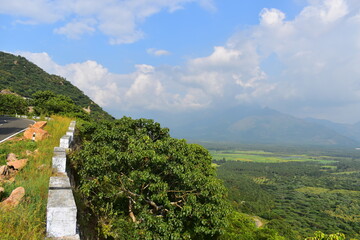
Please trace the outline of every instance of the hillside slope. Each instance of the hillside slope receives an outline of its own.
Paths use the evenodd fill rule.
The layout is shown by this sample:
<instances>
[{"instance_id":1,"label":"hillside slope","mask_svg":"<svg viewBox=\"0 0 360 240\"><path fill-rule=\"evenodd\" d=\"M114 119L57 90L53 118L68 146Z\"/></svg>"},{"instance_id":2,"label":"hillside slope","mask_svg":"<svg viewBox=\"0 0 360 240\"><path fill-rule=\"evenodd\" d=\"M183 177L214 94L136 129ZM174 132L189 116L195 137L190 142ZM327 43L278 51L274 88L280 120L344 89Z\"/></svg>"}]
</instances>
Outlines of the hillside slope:
<instances>
[{"instance_id":1,"label":"hillside slope","mask_svg":"<svg viewBox=\"0 0 360 240\"><path fill-rule=\"evenodd\" d=\"M65 79L59 76L53 75L47 73L36 65L32 63L25 58L20 56L16 56L5 52L0 52L0 89L9 89L22 96L29 97L34 93L40 90L43 91L50 90L58 94L61 94L69 97L76 102L75 103L84 108L88 108L90 106L92 117L98 119L112 119L112 116L107 113L80 90Z\"/></svg>"},{"instance_id":2,"label":"hillside slope","mask_svg":"<svg viewBox=\"0 0 360 240\"><path fill-rule=\"evenodd\" d=\"M360 122L354 123L356 124L351 124L337 123L326 120L317 119L311 118L305 118L306 121L318 124L325 126L330 129L331 129L340 134L360 142Z\"/></svg>"}]
</instances>

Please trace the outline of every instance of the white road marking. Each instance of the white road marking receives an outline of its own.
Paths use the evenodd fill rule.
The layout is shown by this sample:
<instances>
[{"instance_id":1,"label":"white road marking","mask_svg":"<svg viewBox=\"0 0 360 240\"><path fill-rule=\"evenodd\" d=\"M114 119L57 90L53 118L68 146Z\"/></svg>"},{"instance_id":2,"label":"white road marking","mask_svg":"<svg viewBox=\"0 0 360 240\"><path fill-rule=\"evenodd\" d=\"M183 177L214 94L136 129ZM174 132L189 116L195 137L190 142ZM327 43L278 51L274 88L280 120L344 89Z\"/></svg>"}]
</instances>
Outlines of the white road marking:
<instances>
[{"instance_id":1,"label":"white road marking","mask_svg":"<svg viewBox=\"0 0 360 240\"><path fill-rule=\"evenodd\" d=\"M5 141L18 134L23 132L28 128L24 129L6 138L2 140L0 140L0 144L1 143Z\"/></svg>"},{"instance_id":2,"label":"white road marking","mask_svg":"<svg viewBox=\"0 0 360 240\"><path fill-rule=\"evenodd\" d=\"M2 140L0 140L0 143L4 142L14 136L25 131L25 130L29 128L26 128L22 130L17 132L18 133L15 133L12 135ZM34 123L37 121L31 120L29 121L32 121Z\"/></svg>"}]
</instances>

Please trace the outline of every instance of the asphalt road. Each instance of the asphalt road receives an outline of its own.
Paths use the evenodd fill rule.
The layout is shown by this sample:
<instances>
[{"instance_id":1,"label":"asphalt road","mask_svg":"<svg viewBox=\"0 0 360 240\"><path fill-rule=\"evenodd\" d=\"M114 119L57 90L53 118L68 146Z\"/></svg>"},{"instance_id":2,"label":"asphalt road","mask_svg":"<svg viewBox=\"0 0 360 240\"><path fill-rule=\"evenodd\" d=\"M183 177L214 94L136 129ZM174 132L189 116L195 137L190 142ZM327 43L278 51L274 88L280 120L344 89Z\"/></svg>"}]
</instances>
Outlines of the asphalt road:
<instances>
[{"instance_id":1,"label":"asphalt road","mask_svg":"<svg viewBox=\"0 0 360 240\"><path fill-rule=\"evenodd\" d=\"M11 117L0 116L0 143L10 137L22 131L28 127L29 125L34 123L34 121L26 119L22 119Z\"/></svg>"}]
</instances>

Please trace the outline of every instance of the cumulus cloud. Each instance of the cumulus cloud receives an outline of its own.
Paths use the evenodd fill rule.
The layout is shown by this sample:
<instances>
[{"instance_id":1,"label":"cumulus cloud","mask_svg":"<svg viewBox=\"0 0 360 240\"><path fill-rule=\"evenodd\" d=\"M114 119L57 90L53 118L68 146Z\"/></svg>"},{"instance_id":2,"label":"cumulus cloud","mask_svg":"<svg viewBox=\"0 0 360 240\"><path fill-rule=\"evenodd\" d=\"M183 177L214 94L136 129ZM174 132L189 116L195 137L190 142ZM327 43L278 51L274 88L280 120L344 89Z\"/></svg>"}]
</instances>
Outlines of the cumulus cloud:
<instances>
[{"instance_id":1,"label":"cumulus cloud","mask_svg":"<svg viewBox=\"0 0 360 240\"><path fill-rule=\"evenodd\" d=\"M162 11L167 10L171 12L184 8L185 4L193 2L198 3L206 9L213 10L216 8L211 0L169 0L171 1L157 0L148 1L140 0L106 0L102 1L92 0L64 0L60 1L46 0L35 0L33 1L19 0L14 1L0 0L0 14L13 15L17 23L28 24L41 24L64 23L64 25L54 29L54 33L61 34L74 39L80 38L84 33L91 33L97 30L108 36L110 44L119 44L132 43L144 37L144 34L139 26L149 17Z\"/></svg>"},{"instance_id":2,"label":"cumulus cloud","mask_svg":"<svg viewBox=\"0 0 360 240\"><path fill-rule=\"evenodd\" d=\"M65 26L58 28L54 29L55 34L61 34L65 35L69 38L74 39L78 39L83 35L86 33L90 34L94 32L96 30L94 26L96 23L96 21L92 19L87 20L70 22L65 25Z\"/></svg>"},{"instance_id":3,"label":"cumulus cloud","mask_svg":"<svg viewBox=\"0 0 360 240\"><path fill-rule=\"evenodd\" d=\"M0 0L0 14L12 15L22 20L21 22L26 23L38 24L39 23L53 23L62 19L65 12L59 1L37 0L30 1L24 0L9 1L5 0ZM65 4L68 4L69 1L64 1Z\"/></svg>"},{"instance_id":4,"label":"cumulus cloud","mask_svg":"<svg viewBox=\"0 0 360 240\"><path fill-rule=\"evenodd\" d=\"M91 61L60 66L54 63L48 55L43 53L33 55L34 61L44 68L67 78L104 106L121 109L132 108L172 111L195 109L241 103L257 103L299 116L312 116L346 122L360 120L360 114L353 109L360 109L360 69L357 65L360 61L360 2L355 0L313 0L293 19L287 19L286 14L277 8L263 9L259 14L259 24L235 34L222 46L216 46L210 55L191 59L181 66L162 66L138 65L133 73L125 74L113 74L98 63ZM159 9L155 3L155 7L139 14L145 18ZM184 1L179 1L172 5L167 5L169 10L176 10ZM90 6L84 12L92 11ZM136 29L136 23L132 29Z\"/></svg>"},{"instance_id":5,"label":"cumulus cloud","mask_svg":"<svg viewBox=\"0 0 360 240\"><path fill-rule=\"evenodd\" d=\"M347 116L334 114L339 108L339 104L345 108L359 101L359 86L358 82L359 70L356 63L360 58L358 41L360 36L358 17L360 6L355 1L337 0L316 0L311 2L292 20L286 20L286 14L277 9L264 9L260 14L260 24L245 32L236 33L227 43L237 50L243 49L243 44L250 41L257 50L257 55L261 59L259 66L264 72L271 71L271 67L278 63L268 63L268 69L263 68L264 63L276 56L276 61L280 62L282 66L280 72L276 74L267 74L270 82L275 82L270 91L257 91L257 100L280 110L300 116L319 115L338 121L348 121Z\"/></svg>"},{"instance_id":6,"label":"cumulus cloud","mask_svg":"<svg viewBox=\"0 0 360 240\"><path fill-rule=\"evenodd\" d=\"M148 50L147 48L147 53L151 55L158 56L170 55L171 54L170 52L166 50L153 48L149 48Z\"/></svg>"},{"instance_id":7,"label":"cumulus cloud","mask_svg":"<svg viewBox=\"0 0 360 240\"><path fill-rule=\"evenodd\" d=\"M112 103L119 103L120 99L118 95L122 90L118 88L116 80L122 81L121 77L117 78L101 65L94 61L88 61L81 63L76 63L65 65L60 65L53 61L50 56L46 53L17 52L16 54L22 55L42 68L49 73L61 76L67 79L89 96L101 106L106 106Z\"/></svg>"},{"instance_id":8,"label":"cumulus cloud","mask_svg":"<svg viewBox=\"0 0 360 240\"><path fill-rule=\"evenodd\" d=\"M47 72L64 77L78 87L100 105L104 107L111 107L119 110L140 109L174 111L189 109L195 109L203 107L208 103L204 92L200 89L183 87L176 82L177 78L172 81L168 81L167 74L172 71L176 70L166 69L158 70L153 66L144 64L136 65L136 71L129 74L115 74L111 73L102 65L94 61L87 61L80 63L75 63L64 65L60 65L53 61L50 56L46 53L16 52L43 68ZM179 91L182 87L183 91Z\"/></svg>"}]
</instances>

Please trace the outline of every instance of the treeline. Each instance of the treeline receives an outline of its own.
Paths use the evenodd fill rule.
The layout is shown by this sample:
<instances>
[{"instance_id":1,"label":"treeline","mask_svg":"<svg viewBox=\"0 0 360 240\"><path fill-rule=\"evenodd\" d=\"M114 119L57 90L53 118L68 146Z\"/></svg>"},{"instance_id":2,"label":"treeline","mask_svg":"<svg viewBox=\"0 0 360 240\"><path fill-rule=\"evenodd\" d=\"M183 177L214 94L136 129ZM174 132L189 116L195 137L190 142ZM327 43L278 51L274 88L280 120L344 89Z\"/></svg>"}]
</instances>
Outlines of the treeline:
<instances>
[{"instance_id":1,"label":"treeline","mask_svg":"<svg viewBox=\"0 0 360 240\"><path fill-rule=\"evenodd\" d=\"M4 94L0 94L0 114L21 114L41 116L48 116L56 114L70 117L79 118L85 120L91 120L90 115L87 113L70 98L66 96L55 93L51 91L38 91L31 96L31 98L25 98L13 93Z\"/></svg>"},{"instance_id":2,"label":"treeline","mask_svg":"<svg viewBox=\"0 0 360 240\"><path fill-rule=\"evenodd\" d=\"M327 146L323 146L313 145L315 146L307 145L294 145L264 144L249 144L229 142L206 142L196 141L193 143L197 143L201 145L210 150L220 151L229 150L240 149L244 151L262 150L262 151L275 153L280 154L306 155L317 156L321 156L325 153L328 155L338 157L347 157L360 158L360 151L355 149L351 147Z\"/></svg>"},{"instance_id":3,"label":"treeline","mask_svg":"<svg viewBox=\"0 0 360 240\"><path fill-rule=\"evenodd\" d=\"M266 221L266 226L287 239L301 240L309 236L311 232L320 231L328 233L343 233L349 238L358 238L360 234L359 216L360 208L360 159L336 158L337 162L325 165L318 162L259 163L235 161L218 161L218 177L224 181L229 193L229 198L234 208L243 213L259 216ZM324 237L328 235L323 234L324 238L308 238L312 239L337 239Z\"/></svg>"}]
</instances>

